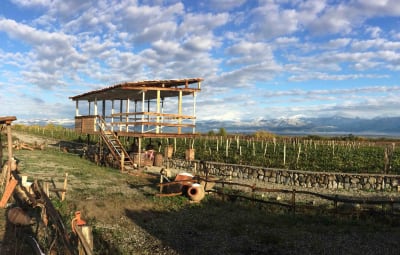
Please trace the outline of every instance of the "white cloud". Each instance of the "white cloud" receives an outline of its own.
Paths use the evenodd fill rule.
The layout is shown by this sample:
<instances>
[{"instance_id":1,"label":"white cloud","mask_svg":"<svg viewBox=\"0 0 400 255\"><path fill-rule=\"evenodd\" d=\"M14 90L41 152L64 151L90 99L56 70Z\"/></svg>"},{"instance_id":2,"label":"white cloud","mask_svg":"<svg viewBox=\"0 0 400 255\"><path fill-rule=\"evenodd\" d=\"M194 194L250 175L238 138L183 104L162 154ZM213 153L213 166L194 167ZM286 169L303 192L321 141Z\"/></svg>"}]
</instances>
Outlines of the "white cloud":
<instances>
[{"instance_id":1,"label":"white cloud","mask_svg":"<svg viewBox=\"0 0 400 255\"><path fill-rule=\"evenodd\" d=\"M297 30L299 25L297 13L295 9L286 9L282 8L277 4L271 1L267 1L263 5L256 8L251 12L252 18L252 23L250 28L253 32L254 38L264 38L269 39L277 36L281 36L291 34Z\"/></svg>"},{"instance_id":2,"label":"white cloud","mask_svg":"<svg viewBox=\"0 0 400 255\"><path fill-rule=\"evenodd\" d=\"M58 98L67 109L69 96L125 80L161 79L192 77L205 77L203 89L199 94L198 109L204 118L219 116L224 119L254 116L264 117L259 109L266 101L278 115L288 114L292 115L307 111L314 114L347 112L364 114L357 107L363 103L377 107L373 94L399 94L395 79L400 69L400 33L395 24L385 23L387 17L398 17L400 13L397 1L353 0L349 1L311 0L210 1L206 2L149 0L139 1L132 0L110 1L14 0L16 11L23 18L17 19L5 10L0 11L0 52L1 84L18 84L20 91L33 87L38 90L30 90L31 96L22 95L26 100L28 106L34 108L36 103L40 113L45 107L56 107L51 98ZM313 86L322 81L327 90L306 91L304 87ZM387 92L367 85L385 81ZM354 89L332 90L330 86L346 87L349 83ZM345 100L355 101L347 107L339 108ZM274 91L281 86L288 89L269 94L265 91ZM262 95L276 95L277 99L266 100ZM28 116L27 111L17 107L23 116ZM285 105L279 105L279 99L283 99ZM316 105L304 105L310 101ZM394 112L388 105L388 112ZM360 82L366 82L366 88Z\"/></svg>"},{"instance_id":3,"label":"white cloud","mask_svg":"<svg viewBox=\"0 0 400 255\"><path fill-rule=\"evenodd\" d=\"M44 6L49 6L54 1L52 0L10 0L14 3L20 6L27 7Z\"/></svg>"},{"instance_id":4,"label":"white cloud","mask_svg":"<svg viewBox=\"0 0 400 255\"><path fill-rule=\"evenodd\" d=\"M388 75L368 74L330 74L326 73L316 72L317 73L313 73L301 74L292 76L287 80L298 82L302 81L315 80L329 80L338 81L351 80L367 78L376 78L374 79L381 78L388 78Z\"/></svg>"},{"instance_id":5,"label":"white cloud","mask_svg":"<svg viewBox=\"0 0 400 255\"><path fill-rule=\"evenodd\" d=\"M247 1L245 0L223 0L225 1L217 0L209 0L209 3L212 9L217 10L225 11L233 9L239 7L245 3Z\"/></svg>"}]
</instances>

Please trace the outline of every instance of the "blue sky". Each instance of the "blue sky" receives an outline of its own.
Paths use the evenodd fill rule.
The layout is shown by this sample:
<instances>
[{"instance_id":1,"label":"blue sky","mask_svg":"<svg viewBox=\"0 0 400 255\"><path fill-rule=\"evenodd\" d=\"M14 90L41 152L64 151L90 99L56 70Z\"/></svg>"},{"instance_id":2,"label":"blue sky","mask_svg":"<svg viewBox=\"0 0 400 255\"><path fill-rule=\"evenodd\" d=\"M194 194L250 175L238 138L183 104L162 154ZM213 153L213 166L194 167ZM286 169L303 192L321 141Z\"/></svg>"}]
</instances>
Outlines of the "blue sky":
<instances>
[{"instance_id":1,"label":"blue sky","mask_svg":"<svg viewBox=\"0 0 400 255\"><path fill-rule=\"evenodd\" d=\"M187 78L201 77L205 79L197 99L196 113L199 120L212 120L256 121L261 119L288 118L296 116L315 117L338 116L368 118L387 116L399 116L400 102L400 5L397 0L325 0L225 0L194 1L160 0L122 0L118 1L96 0L91 1L71 0L3 0L0 7L0 99L0 116L15 115L19 120L46 119L57 121L73 120L76 105L68 97L123 81Z\"/></svg>"}]
</instances>

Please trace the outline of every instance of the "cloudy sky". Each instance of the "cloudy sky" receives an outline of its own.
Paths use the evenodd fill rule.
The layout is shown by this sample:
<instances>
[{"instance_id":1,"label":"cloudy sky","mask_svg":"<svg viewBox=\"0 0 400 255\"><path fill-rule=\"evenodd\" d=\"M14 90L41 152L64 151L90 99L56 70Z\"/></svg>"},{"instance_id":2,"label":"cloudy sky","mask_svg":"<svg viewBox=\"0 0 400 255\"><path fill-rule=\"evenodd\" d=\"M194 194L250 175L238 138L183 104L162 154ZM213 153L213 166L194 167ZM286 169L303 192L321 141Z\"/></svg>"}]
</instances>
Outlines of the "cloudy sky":
<instances>
[{"instance_id":1,"label":"cloudy sky","mask_svg":"<svg viewBox=\"0 0 400 255\"><path fill-rule=\"evenodd\" d=\"M297 116L315 117L320 116L337 116L371 118L379 116L400 116L400 5L398 0L217 0L200 1L158 0L122 0L118 1L98 0L2 0L0 6L0 116L15 115L19 120L40 119L74 119L75 104L68 97L124 81L187 78L201 77L205 79L197 99L196 115L200 121L213 119L242 121Z\"/></svg>"}]
</instances>

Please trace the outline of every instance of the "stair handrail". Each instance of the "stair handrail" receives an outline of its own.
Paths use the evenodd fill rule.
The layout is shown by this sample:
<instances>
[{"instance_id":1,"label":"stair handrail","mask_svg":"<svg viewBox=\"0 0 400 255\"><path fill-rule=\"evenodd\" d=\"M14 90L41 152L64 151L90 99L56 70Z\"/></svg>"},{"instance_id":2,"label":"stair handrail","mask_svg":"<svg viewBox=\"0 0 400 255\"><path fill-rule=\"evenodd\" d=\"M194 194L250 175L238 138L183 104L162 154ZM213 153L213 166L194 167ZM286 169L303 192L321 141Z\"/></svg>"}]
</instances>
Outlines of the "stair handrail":
<instances>
[{"instance_id":1,"label":"stair handrail","mask_svg":"<svg viewBox=\"0 0 400 255\"><path fill-rule=\"evenodd\" d=\"M98 121L97 124L99 126L101 134L103 137L106 136L105 131L111 131L108 127L108 126L103 117L99 115L100 116L97 116ZM114 150L113 151L117 153L120 158L121 158L121 152L116 148L115 144L111 143L108 139L104 139L108 145L112 146ZM112 135L117 139L115 136L115 135L112 131L111 134Z\"/></svg>"},{"instance_id":2,"label":"stair handrail","mask_svg":"<svg viewBox=\"0 0 400 255\"><path fill-rule=\"evenodd\" d=\"M124 158L128 159L133 165L133 162L129 155L123 147L115 133L111 131L106 122L102 116L98 115L96 119L98 120L96 122L100 129L101 136L102 136L104 141L109 145L107 146L112 146L114 152L116 152L120 160L122 157L122 153L124 157ZM111 135L114 137L118 144L120 148L120 149L117 148L114 143L110 142L109 139L107 139L105 131L110 131L110 135Z\"/></svg>"}]
</instances>

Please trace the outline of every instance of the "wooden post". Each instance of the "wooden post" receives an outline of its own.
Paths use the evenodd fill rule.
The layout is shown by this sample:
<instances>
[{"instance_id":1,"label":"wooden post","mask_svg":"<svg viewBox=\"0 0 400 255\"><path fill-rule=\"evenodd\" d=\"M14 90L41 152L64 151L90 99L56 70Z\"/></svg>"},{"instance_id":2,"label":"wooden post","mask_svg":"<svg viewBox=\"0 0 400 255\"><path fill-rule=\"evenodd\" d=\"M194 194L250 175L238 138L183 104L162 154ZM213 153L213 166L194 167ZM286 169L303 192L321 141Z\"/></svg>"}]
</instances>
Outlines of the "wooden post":
<instances>
[{"instance_id":1,"label":"wooden post","mask_svg":"<svg viewBox=\"0 0 400 255\"><path fill-rule=\"evenodd\" d=\"M292 211L293 215L295 215L296 209L296 201L295 203L296 198L295 200L296 195L296 191L297 190L293 189L292 194Z\"/></svg>"},{"instance_id":2,"label":"wooden post","mask_svg":"<svg viewBox=\"0 0 400 255\"><path fill-rule=\"evenodd\" d=\"M8 150L8 168L6 178L6 188L7 186L11 176L12 166L11 166L13 158L12 143L11 126L11 124L7 124L7 128Z\"/></svg>"},{"instance_id":3,"label":"wooden post","mask_svg":"<svg viewBox=\"0 0 400 255\"><path fill-rule=\"evenodd\" d=\"M121 153L121 157L120 161L121 171L122 173L124 171L124 167L125 157L124 153Z\"/></svg>"},{"instance_id":4,"label":"wooden post","mask_svg":"<svg viewBox=\"0 0 400 255\"><path fill-rule=\"evenodd\" d=\"M119 106L120 110L120 113L119 122L122 123L123 119L122 112L123 114L123 101L121 98L120 103L120 108ZM122 131L122 125L123 124L119 124L119 131Z\"/></svg>"},{"instance_id":5,"label":"wooden post","mask_svg":"<svg viewBox=\"0 0 400 255\"><path fill-rule=\"evenodd\" d=\"M337 214L338 210L338 203L337 198L338 200L338 195L335 195L334 202L334 208L335 216Z\"/></svg>"},{"instance_id":6,"label":"wooden post","mask_svg":"<svg viewBox=\"0 0 400 255\"><path fill-rule=\"evenodd\" d=\"M112 100L111 103L111 131L114 131L114 124L113 126L114 118L115 111L114 106L114 100Z\"/></svg>"},{"instance_id":7,"label":"wooden post","mask_svg":"<svg viewBox=\"0 0 400 255\"><path fill-rule=\"evenodd\" d=\"M94 127L93 128L94 131L97 131L97 128L96 121L98 118L97 119L98 111L97 98L95 98L94 105L94 115L96 116L95 119L94 124L93 122Z\"/></svg>"},{"instance_id":8,"label":"wooden post","mask_svg":"<svg viewBox=\"0 0 400 255\"><path fill-rule=\"evenodd\" d=\"M178 120L178 124L181 124L182 122L182 117L181 119L182 111L182 90L179 91L178 104L178 116L179 114ZM182 127L178 126L178 134L181 134L181 128Z\"/></svg>"},{"instance_id":9,"label":"wooden post","mask_svg":"<svg viewBox=\"0 0 400 255\"><path fill-rule=\"evenodd\" d=\"M93 253L93 239L92 228L89 226L84 225L82 226L75 226L75 231L78 237L79 242L78 243L78 255L92 255Z\"/></svg>"},{"instance_id":10,"label":"wooden post","mask_svg":"<svg viewBox=\"0 0 400 255\"><path fill-rule=\"evenodd\" d=\"M77 100L76 103L75 116L79 116L79 100Z\"/></svg>"},{"instance_id":11,"label":"wooden post","mask_svg":"<svg viewBox=\"0 0 400 255\"><path fill-rule=\"evenodd\" d=\"M65 173L65 177L64 181L63 190L64 190L61 194L61 201L64 201L65 200L65 196L67 188L67 183L68 173Z\"/></svg>"},{"instance_id":12,"label":"wooden post","mask_svg":"<svg viewBox=\"0 0 400 255\"><path fill-rule=\"evenodd\" d=\"M283 164L285 167L286 163L286 143L284 143L284 146L283 151L284 149L283 154Z\"/></svg>"},{"instance_id":13,"label":"wooden post","mask_svg":"<svg viewBox=\"0 0 400 255\"><path fill-rule=\"evenodd\" d=\"M174 138L174 152L175 154L177 149L176 146L177 146L176 143L176 138Z\"/></svg>"},{"instance_id":14,"label":"wooden post","mask_svg":"<svg viewBox=\"0 0 400 255\"><path fill-rule=\"evenodd\" d=\"M196 129L195 131L196 117L196 92L193 92L193 117L194 117L192 121L194 122L192 122L193 126L192 133L195 134Z\"/></svg>"},{"instance_id":15,"label":"wooden post","mask_svg":"<svg viewBox=\"0 0 400 255\"><path fill-rule=\"evenodd\" d=\"M162 194L163 189L163 185L161 184L163 184L163 180L164 178L163 173L160 173L160 189L159 193Z\"/></svg>"},{"instance_id":16,"label":"wooden post","mask_svg":"<svg viewBox=\"0 0 400 255\"><path fill-rule=\"evenodd\" d=\"M6 187L1 200L0 203L0 208L5 208L6 205L17 184L19 182L13 178L7 183Z\"/></svg>"},{"instance_id":17,"label":"wooden post","mask_svg":"<svg viewBox=\"0 0 400 255\"><path fill-rule=\"evenodd\" d=\"M125 131L128 132L129 132L129 126L128 124L129 120L130 104L130 100L129 97L126 101L126 115L125 122L126 120Z\"/></svg>"},{"instance_id":18,"label":"wooden post","mask_svg":"<svg viewBox=\"0 0 400 255\"><path fill-rule=\"evenodd\" d=\"M156 109L157 114L156 121L157 124L156 129L156 131L157 135L160 131L160 126L158 124L160 121L160 108L161 110L160 104L161 96L160 98L161 93L160 95L160 90L157 90Z\"/></svg>"},{"instance_id":19,"label":"wooden post","mask_svg":"<svg viewBox=\"0 0 400 255\"><path fill-rule=\"evenodd\" d=\"M142 163L141 160L141 154L142 154L141 150L141 146L142 140L141 142L142 138L140 137L138 137L138 157L139 155L138 160L138 167L140 168Z\"/></svg>"},{"instance_id":20,"label":"wooden post","mask_svg":"<svg viewBox=\"0 0 400 255\"><path fill-rule=\"evenodd\" d=\"M145 91L142 91L142 114L141 121L142 123L141 128L141 132L144 133L144 126L143 124L144 120L145 104Z\"/></svg>"},{"instance_id":21,"label":"wooden post","mask_svg":"<svg viewBox=\"0 0 400 255\"><path fill-rule=\"evenodd\" d=\"M228 138L226 141L226 157L230 156L229 155L229 149Z\"/></svg>"}]
</instances>

